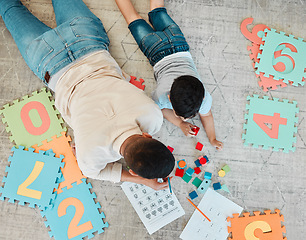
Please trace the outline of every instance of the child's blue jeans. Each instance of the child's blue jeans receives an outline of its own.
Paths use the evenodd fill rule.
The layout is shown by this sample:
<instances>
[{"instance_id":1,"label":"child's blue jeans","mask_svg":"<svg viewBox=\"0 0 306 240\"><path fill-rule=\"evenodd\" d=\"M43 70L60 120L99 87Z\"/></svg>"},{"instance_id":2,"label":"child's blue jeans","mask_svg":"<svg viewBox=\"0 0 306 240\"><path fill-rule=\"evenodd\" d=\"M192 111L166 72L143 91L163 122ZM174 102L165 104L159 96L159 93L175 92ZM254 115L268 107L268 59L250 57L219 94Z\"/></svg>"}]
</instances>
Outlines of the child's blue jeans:
<instances>
[{"instance_id":1,"label":"child's blue jeans","mask_svg":"<svg viewBox=\"0 0 306 240\"><path fill-rule=\"evenodd\" d=\"M132 22L128 26L134 38L142 51L148 59L151 65L153 66L164 57L174 53L188 51L189 47L183 34L179 27L167 13L166 8L157 8L149 12L149 20L152 25L154 29L143 19L138 19Z\"/></svg>"},{"instance_id":2,"label":"child's blue jeans","mask_svg":"<svg viewBox=\"0 0 306 240\"><path fill-rule=\"evenodd\" d=\"M75 60L91 52L104 49L108 50L109 40L102 23L87 7L82 0L52 0L57 23L57 27L53 29L47 26L30 13L26 7L18 0L0 0L0 13L8 30L9 30L26 62L32 71L46 84L51 76Z\"/></svg>"}]
</instances>

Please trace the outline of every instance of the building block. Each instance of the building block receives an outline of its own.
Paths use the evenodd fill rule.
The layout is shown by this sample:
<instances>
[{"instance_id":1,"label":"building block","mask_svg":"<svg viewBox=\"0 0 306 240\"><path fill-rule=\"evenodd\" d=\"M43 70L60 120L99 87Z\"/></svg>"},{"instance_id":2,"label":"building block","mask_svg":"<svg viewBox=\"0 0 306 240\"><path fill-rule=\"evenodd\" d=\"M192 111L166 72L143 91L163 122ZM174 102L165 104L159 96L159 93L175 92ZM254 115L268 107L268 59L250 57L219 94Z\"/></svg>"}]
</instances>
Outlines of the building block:
<instances>
[{"instance_id":1,"label":"building block","mask_svg":"<svg viewBox=\"0 0 306 240\"><path fill-rule=\"evenodd\" d=\"M261 71L267 78L271 75L274 76L274 79L283 79L283 82L287 84L290 82L295 86L301 85L302 86L306 83L302 80L306 77L305 67L306 69L306 44L302 38L297 39L292 35L286 36L284 32L277 33L275 29L270 30L266 29L265 34L261 40L265 42L260 47L262 54L258 54L258 58L260 59L259 63L256 63L255 66L257 69L256 73L259 74ZM277 71L274 66L278 64L285 65L285 71ZM277 51L281 51L281 56L275 58L275 54Z\"/></svg>"},{"instance_id":2,"label":"building block","mask_svg":"<svg viewBox=\"0 0 306 240\"><path fill-rule=\"evenodd\" d=\"M229 189L228 189L227 185L223 184L221 187L222 190L226 192L230 193Z\"/></svg>"},{"instance_id":3,"label":"building block","mask_svg":"<svg viewBox=\"0 0 306 240\"><path fill-rule=\"evenodd\" d=\"M189 168L186 170L186 174L189 174L187 175L192 176L195 171L193 170L195 169Z\"/></svg>"},{"instance_id":4,"label":"building block","mask_svg":"<svg viewBox=\"0 0 306 240\"><path fill-rule=\"evenodd\" d=\"M185 173L182 178L187 184L191 179L193 177L189 175Z\"/></svg>"},{"instance_id":5,"label":"building block","mask_svg":"<svg viewBox=\"0 0 306 240\"><path fill-rule=\"evenodd\" d=\"M60 155L58 159L52 151L53 150L45 151L39 151L39 153L35 153L33 148L29 148L27 152L23 146L19 146L19 148L13 147L12 150L14 155L9 157L10 166L6 167L7 176L3 177L4 187L0 187L0 191L1 195L0 200L4 200L5 198L9 198L9 202L14 203L15 200L19 201L19 205L23 205L28 202L30 207L38 206L42 210L51 206L52 206L52 201L57 197L53 190L58 188L58 184L62 176L60 169L64 167L62 160L64 156Z\"/></svg>"},{"instance_id":6,"label":"building block","mask_svg":"<svg viewBox=\"0 0 306 240\"><path fill-rule=\"evenodd\" d=\"M226 221L230 222L231 227L228 227L228 232L232 234L229 240L254 239L271 239L284 240L288 239L282 235L287 232L285 226L282 226L282 222L284 222L284 217L280 214L280 210L275 209L275 213L271 213L271 210L265 210L263 215L260 211L253 211L254 215L250 215L250 212L246 212L240 217L238 213L234 213L232 217L228 217Z\"/></svg>"},{"instance_id":7,"label":"building block","mask_svg":"<svg viewBox=\"0 0 306 240\"><path fill-rule=\"evenodd\" d=\"M199 167L195 167L197 168L194 168L194 172L197 174L198 174L202 171L201 170Z\"/></svg>"},{"instance_id":8,"label":"building block","mask_svg":"<svg viewBox=\"0 0 306 240\"><path fill-rule=\"evenodd\" d=\"M44 88L39 91L33 92L31 96L27 95L21 98L22 100L18 99L12 102L14 104L7 104L3 106L4 109L0 110L0 115L3 114L2 122L7 125L6 131L11 134L10 139L16 145L20 145L26 148L33 146L35 144L41 145L42 140L51 139L52 136L56 135L60 136L61 132L65 132L66 128L62 126L64 120L60 117L60 113L55 109L54 100L50 100L52 94Z\"/></svg>"},{"instance_id":9,"label":"building block","mask_svg":"<svg viewBox=\"0 0 306 240\"><path fill-rule=\"evenodd\" d=\"M189 196L191 199L192 200L198 197L198 193L197 195L196 191L193 191L189 193Z\"/></svg>"},{"instance_id":10,"label":"building block","mask_svg":"<svg viewBox=\"0 0 306 240\"><path fill-rule=\"evenodd\" d=\"M142 90L143 90L145 89L144 80L140 78L139 77L139 81L137 81L135 76L130 76L130 80L129 83L133 84L133 85Z\"/></svg>"},{"instance_id":11,"label":"building block","mask_svg":"<svg viewBox=\"0 0 306 240\"><path fill-rule=\"evenodd\" d=\"M60 155L64 155L63 162L65 163L64 168L61 168L62 173L63 175L64 181L60 182L58 188L57 190L56 188L57 193L63 192L62 191L63 186L68 188L68 189L72 187L72 183L77 182L77 184L83 183L82 182L82 178L86 178L82 173L78 165L76 158L73 153L69 141L70 143L71 139L70 136L66 136L66 132L62 132L60 137L57 137L56 135L52 137L52 141L47 142L49 141L46 140L42 141L42 145L40 146L34 145L35 152L39 152L41 150L46 151L50 149L52 149L55 154L55 157L60 157Z\"/></svg>"},{"instance_id":12,"label":"building block","mask_svg":"<svg viewBox=\"0 0 306 240\"><path fill-rule=\"evenodd\" d=\"M214 183L213 186L214 190L217 190L221 189L221 185L220 182L216 182L218 183Z\"/></svg>"},{"instance_id":13,"label":"building block","mask_svg":"<svg viewBox=\"0 0 306 240\"><path fill-rule=\"evenodd\" d=\"M231 169L230 168L228 165L224 165L221 169L226 173L230 172Z\"/></svg>"},{"instance_id":14,"label":"building block","mask_svg":"<svg viewBox=\"0 0 306 240\"><path fill-rule=\"evenodd\" d=\"M241 135L245 146L252 144L252 147L257 148L260 144L265 149L273 148L273 151L278 151L281 149L287 153L290 151L294 152L295 148L293 145L296 141L298 118L296 115L299 111L296 100L289 104L289 100L285 99L281 101L277 98L271 100L267 95L262 98L256 95L246 97L250 104L245 105L248 112L245 115L246 122L244 125L245 133ZM271 129L266 125L267 123L272 124Z\"/></svg>"},{"instance_id":15,"label":"building block","mask_svg":"<svg viewBox=\"0 0 306 240\"><path fill-rule=\"evenodd\" d=\"M172 154L174 150L175 149L170 146L167 146L167 147Z\"/></svg>"},{"instance_id":16,"label":"building block","mask_svg":"<svg viewBox=\"0 0 306 240\"><path fill-rule=\"evenodd\" d=\"M198 133L200 129L200 128L196 126L191 129L194 133L194 135L195 137Z\"/></svg>"},{"instance_id":17,"label":"building block","mask_svg":"<svg viewBox=\"0 0 306 240\"><path fill-rule=\"evenodd\" d=\"M91 238L94 237L93 233L96 232L100 234L104 232L104 228L106 228L110 225L106 222L104 223L103 219L106 215L98 210L102 207L99 203L95 203L96 194L89 191L92 187L90 183L86 184L86 179L82 179L83 183L76 185L78 184L72 183L73 187L69 189L63 188L63 192L58 194L54 202L54 206L41 212L41 215L47 219L45 223L46 227L50 227L51 230L48 235L57 239L65 240L72 239L81 240L85 237ZM75 219L77 219L77 223L74 225Z\"/></svg>"},{"instance_id":18,"label":"building block","mask_svg":"<svg viewBox=\"0 0 306 240\"><path fill-rule=\"evenodd\" d=\"M212 175L213 174L209 172L205 172L204 177L206 179L211 179Z\"/></svg>"},{"instance_id":19,"label":"building block","mask_svg":"<svg viewBox=\"0 0 306 240\"><path fill-rule=\"evenodd\" d=\"M192 184L198 188L201 184L202 183L202 179L201 181L198 177L195 177L195 178L192 183Z\"/></svg>"},{"instance_id":20,"label":"building block","mask_svg":"<svg viewBox=\"0 0 306 240\"><path fill-rule=\"evenodd\" d=\"M177 162L178 168L182 169L186 168L187 165L185 160L183 159L178 161Z\"/></svg>"},{"instance_id":21,"label":"building block","mask_svg":"<svg viewBox=\"0 0 306 240\"><path fill-rule=\"evenodd\" d=\"M196 145L195 149L199 150L200 151L201 151L203 147L203 143L202 145L199 141Z\"/></svg>"},{"instance_id":22,"label":"building block","mask_svg":"<svg viewBox=\"0 0 306 240\"><path fill-rule=\"evenodd\" d=\"M218 173L219 177L224 177L226 175L225 171L221 169Z\"/></svg>"},{"instance_id":23,"label":"building block","mask_svg":"<svg viewBox=\"0 0 306 240\"><path fill-rule=\"evenodd\" d=\"M203 164L201 164L199 159L198 159L195 161L194 162L197 167L199 167Z\"/></svg>"},{"instance_id":24,"label":"building block","mask_svg":"<svg viewBox=\"0 0 306 240\"><path fill-rule=\"evenodd\" d=\"M200 185L197 189L197 192L200 194L204 194L207 190L209 187L211 183L211 180L209 179L204 179Z\"/></svg>"},{"instance_id":25,"label":"building block","mask_svg":"<svg viewBox=\"0 0 306 240\"><path fill-rule=\"evenodd\" d=\"M200 160L201 165L204 165L209 162L209 160L207 156L206 155L204 156L199 157L199 162Z\"/></svg>"},{"instance_id":26,"label":"building block","mask_svg":"<svg viewBox=\"0 0 306 240\"><path fill-rule=\"evenodd\" d=\"M184 169L177 168L175 174L175 176L183 177L184 173Z\"/></svg>"}]
</instances>

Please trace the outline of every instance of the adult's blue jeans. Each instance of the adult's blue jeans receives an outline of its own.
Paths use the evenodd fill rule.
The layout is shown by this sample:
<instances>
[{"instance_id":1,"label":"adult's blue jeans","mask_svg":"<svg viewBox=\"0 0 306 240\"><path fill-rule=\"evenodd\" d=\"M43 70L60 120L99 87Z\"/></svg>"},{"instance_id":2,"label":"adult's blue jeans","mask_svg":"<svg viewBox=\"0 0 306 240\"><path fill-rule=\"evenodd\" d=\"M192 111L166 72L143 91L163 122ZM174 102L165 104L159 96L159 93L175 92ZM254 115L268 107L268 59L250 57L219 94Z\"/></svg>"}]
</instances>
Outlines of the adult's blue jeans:
<instances>
[{"instance_id":1,"label":"adult's blue jeans","mask_svg":"<svg viewBox=\"0 0 306 240\"><path fill-rule=\"evenodd\" d=\"M153 28L143 19L138 19L132 22L128 26L133 36L141 50L148 59L151 65L153 66L164 57L174 53L188 51L189 47L183 34L179 27L168 14L165 8L157 8L148 13L150 23L152 24Z\"/></svg>"},{"instance_id":2,"label":"adult's blue jeans","mask_svg":"<svg viewBox=\"0 0 306 240\"><path fill-rule=\"evenodd\" d=\"M57 27L52 29L43 23L30 13L26 7L18 0L0 0L0 13L8 30L9 30L16 43L18 48L30 69L47 85L50 77L73 61L91 52L104 49L108 50L109 40L102 23L87 7L82 0L52 0L56 19Z\"/></svg>"}]
</instances>

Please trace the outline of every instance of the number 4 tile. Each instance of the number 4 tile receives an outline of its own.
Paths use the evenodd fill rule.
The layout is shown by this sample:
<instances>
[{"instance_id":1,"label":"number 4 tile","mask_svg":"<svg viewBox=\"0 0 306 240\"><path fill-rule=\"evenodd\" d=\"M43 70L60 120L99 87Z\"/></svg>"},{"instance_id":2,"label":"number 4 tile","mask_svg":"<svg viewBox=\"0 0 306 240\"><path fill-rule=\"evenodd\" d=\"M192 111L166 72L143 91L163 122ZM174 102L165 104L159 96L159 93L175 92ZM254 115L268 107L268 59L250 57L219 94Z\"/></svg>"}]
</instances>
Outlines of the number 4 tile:
<instances>
[{"instance_id":1,"label":"number 4 tile","mask_svg":"<svg viewBox=\"0 0 306 240\"><path fill-rule=\"evenodd\" d=\"M265 150L272 147L274 151L278 151L279 149L283 149L283 152L295 151L295 147L293 145L296 141L295 135L297 132L296 124L298 123L298 117L295 115L300 111L297 107L297 102L293 101L290 103L288 99L284 99L280 102L278 98L270 99L266 96L262 98L256 95L246 97L250 104L245 105L248 112L245 115L246 122L244 125L245 132L242 136L245 146L252 144L252 146L256 148L261 144Z\"/></svg>"}]
</instances>

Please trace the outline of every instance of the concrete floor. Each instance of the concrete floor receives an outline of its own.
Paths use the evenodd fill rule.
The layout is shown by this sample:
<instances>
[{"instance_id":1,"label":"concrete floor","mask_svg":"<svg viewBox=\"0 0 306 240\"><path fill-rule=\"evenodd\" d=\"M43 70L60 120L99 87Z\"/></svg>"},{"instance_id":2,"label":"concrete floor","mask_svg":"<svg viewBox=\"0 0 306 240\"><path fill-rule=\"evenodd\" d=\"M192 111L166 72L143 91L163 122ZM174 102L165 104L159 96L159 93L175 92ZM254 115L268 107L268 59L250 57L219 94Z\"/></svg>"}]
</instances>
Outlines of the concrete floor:
<instances>
[{"instance_id":1,"label":"concrete floor","mask_svg":"<svg viewBox=\"0 0 306 240\"><path fill-rule=\"evenodd\" d=\"M192 54L199 71L214 100L212 110L215 120L217 137L224 142L224 150L220 153L210 146L202 128L196 139L184 137L181 131L165 121L160 132L155 136L166 144L175 148L175 155L177 159L185 158L190 165L199 154L194 148L197 139L205 145L204 152L212 161L205 169L214 173L226 162L233 170L221 181L229 187L231 194L221 193L243 207L245 211L259 211L278 208L284 216L288 240L300 240L305 238L306 200L305 176L306 162L306 129L305 122L306 112L305 89L301 87L288 87L265 93L259 88L246 48L250 43L240 32L240 24L246 17L253 17L256 24L262 23L278 30L300 37L306 37L305 22L306 0L289 1L285 0L218 0L166 0L166 6L170 14L181 27L190 45ZM300 109L297 134L296 151L288 154L280 152L244 147L241 137L243 130L246 96L254 93L274 97L296 100ZM173 188L186 212L184 216L150 236L122 191L120 185L89 179L105 214L110 227L104 233L93 238L113 240L130 239L179 239L179 236L194 210L184 197L195 188L192 184L188 184L176 177L173 181ZM146 86L145 90L148 95L155 86L151 67L136 45L124 21L113 0L85 0L85 2L96 15L102 19L111 41L110 52L126 72L144 79ZM27 67L2 20L0 20L0 107L5 104L41 88L42 84ZM48 231L40 214L39 210L0 201L0 239L49 239ZM28 0L22 2L41 20L51 27L55 27L55 20L51 0ZM12 144L3 124L0 124L0 180L5 174L5 169ZM149 1L134 0L135 6L145 18L149 8ZM199 118L192 121L200 127ZM194 201L199 202L199 198Z\"/></svg>"}]
</instances>

